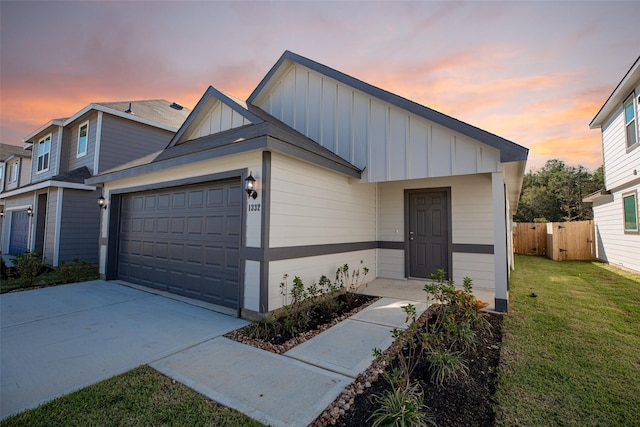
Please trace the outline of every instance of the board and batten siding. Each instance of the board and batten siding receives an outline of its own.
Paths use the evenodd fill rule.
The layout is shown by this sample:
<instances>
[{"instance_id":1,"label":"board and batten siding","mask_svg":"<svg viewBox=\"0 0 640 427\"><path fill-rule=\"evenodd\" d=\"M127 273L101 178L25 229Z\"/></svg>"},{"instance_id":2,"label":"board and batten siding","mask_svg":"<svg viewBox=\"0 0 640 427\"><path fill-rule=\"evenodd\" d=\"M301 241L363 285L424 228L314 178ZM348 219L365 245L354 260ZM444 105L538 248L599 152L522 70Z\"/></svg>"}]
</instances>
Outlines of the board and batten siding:
<instances>
[{"instance_id":1,"label":"board and batten siding","mask_svg":"<svg viewBox=\"0 0 640 427\"><path fill-rule=\"evenodd\" d=\"M210 98L200 111L198 115L199 121L189 126L189 133L184 137L180 139L186 141L240 127L251 123L246 118L218 100Z\"/></svg>"},{"instance_id":2,"label":"board and batten siding","mask_svg":"<svg viewBox=\"0 0 640 427\"><path fill-rule=\"evenodd\" d=\"M269 247L282 247L361 242L368 242L376 240L375 230L376 226L375 209L375 184L361 184L356 180L328 170L275 153L273 153L271 171L270 238Z\"/></svg>"},{"instance_id":3,"label":"board and batten siding","mask_svg":"<svg viewBox=\"0 0 640 427\"><path fill-rule=\"evenodd\" d=\"M102 119L102 125L101 129L99 161L98 171L94 171L94 175L160 150L165 149L175 133L104 113Z\"/></svg>"},{"instance_id":4,"label":"board and batten siding","mask_svg":"<svg viewBox=\"0 0 640 427\"><path fill-rule=\"evenodd\" d=\"M405 190L439 188L451 188L452 244L463 244L493 245L492 179L491 174L473 175L383 183L378 183L378 241L405 242ZM495 283L494 268L494 256L490 254L461 254L453 252L452 278L461 284L464 276L470 276L477 286L493 288ZM405 279L405 254L403 249L380 249L378 255L378 276L393 279Z\"/></svg>"},{"instance_id":5,"label":"board and batten siding","mask_svg":"<svg viewBox=\"0 0 640 427\"><path fill-rule=\"evenodd\" d=\"M613 193L610 201L600 202L594 202L593 209L596 226L595 231L597 246L597 256L600 260L629 269L640 271L640 234L636 233L624 233L624 220L622 194L625 193L635 191L640 195L640 184L636 184L635 186L629 187L622 191Z\"/></svg>"},{"instance_id":6,"label":"board and batten siding","mask_svg":"<svg viewBox=\"0 0 640 427\"><path fill-rule=\"evenodd\" d=\"M94 173L94 160L95 156L98 112L94 112L93 114L86 116L75 121L66 127L64 136L63 159L66 159L66 163L61 163L61 172L74 170L84 166L86 166L93 175ZM84 156L77 157L79 127L88 121L89 123L88 127L87 152Z\"/></svg>"},{"instance_id":7,"label":"board and batten siding","mask_svg":"<svg viewBox=\"0 0 640 427\"><path fill-rule=\"evenodd\" d=\"M60 226L59 261L71 262L74 258L91 263L98 263L98 247L100 216L100 210L96 202L102 190L88 191L65 189L62 204L62 220Z\"/></svg>"},{"instance_id":8,"label":"board and batten siding","mask_svg":"<svg viewBox=\"0 0 640 427\"><path fill-rule=\"evenodd\" d=\"M292 64L279 81L271 85L268 93L261 94L255 101L261 108L361 169L365 169L363 176L363 182L377 182L493 172L500 170L500 151L462 135L300 65Z\"/></svg>"},{"instance_id":9,"label":"board and batten siding","mask_svg":"<svg viewBox=\"0 0 640 427\"><path fill-rule=\"evenodd\" d=\"M48 170L40 172L37 172L38 162L38 142L48 135L49 135L49 132L44 132L33 139L31 170L31 183L35 183L48 180L59 173L59 163L60 147L62 143L62 139L60 132L62 132L62 136L64 136L63 128L58 126L51 131L51 142L50 146Z\"/></svg>"},{"instance_id":10,"label":"board and batten siding","mask_svg":"<svg viewBox=\"0 0 640 427\"><path fill-rule=\"evenodd\" d=\"M350 270L366 267L370 270L364 281L366 283L376 278L376 249L350 252L277 261L269 262L268 291L269 297L267 310L270 311L282 307L285 303L284 297L280 293L280 284L283 280L283 275L288 274L288 289L290 292L294 276L298 276L307 287L317 282L323 274L333 281L337 269L345 264L349 264ZM287 299L286 303L291 302Z\"/></svg>"},{"instance_id":11,"label":"board and batten siding","mask_svg":"<svg viewBox=\"0 0 640 427\"><path fill-rule=\"evenodd\" d=\"M612 116L602 127L603 154L605 169L605 187L611 191L638 177L632 173L635 169L640 174L640 147L637 146L630 151L627 150L626 139L626 133L624 121L624 113L621 104ZM636 113L636 123L640 118L640 102L635 102L639 109ZM635 89L635 93L636 97L640 95L640 84Z\"/></svg>"}]
</instances>

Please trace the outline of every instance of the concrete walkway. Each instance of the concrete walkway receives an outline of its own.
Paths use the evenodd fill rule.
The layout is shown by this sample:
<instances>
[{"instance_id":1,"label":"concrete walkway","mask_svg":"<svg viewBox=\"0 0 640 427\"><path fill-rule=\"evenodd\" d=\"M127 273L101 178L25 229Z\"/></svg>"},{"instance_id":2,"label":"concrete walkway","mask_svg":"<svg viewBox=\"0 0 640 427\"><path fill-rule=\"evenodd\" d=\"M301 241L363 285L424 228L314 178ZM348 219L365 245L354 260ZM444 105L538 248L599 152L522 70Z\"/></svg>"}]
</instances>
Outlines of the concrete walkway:
<instances>
[{"instance_id":1,"label":"concrete walkway","mask_svg":"<svg viewBox=\"0 0 640 427\"><path fill-rule=\"evenodd\" d=\"M0 295L0 419L107 378L125 372L142 364L146 364L219 336L229 331L247 325L246 321L124 286L102 281L87 282Z\"/></svg>"},{"instance_id":2,"label":"concrete walkway","mask_svg":"<svg viewBox=\"0 0 640 427\"><path fill-rule=\"evenodd\" d=\"M266 424L277 426L306 425L315 419L372 360L372 348L387 348L392 343L391 330L395 327L405 327L405 315L401 307L409 302L385 297L353 316L282 355L278 355L226 339L222 335L228 331L244 326L245 321L181 302L109 282L96 281L1 295L0 419L145 363L221 404L238 410ZM420 314L426 308L426 303L415 303Z\"/></svg>"},{"instance_id":3,"label":"concrete walkway","mask_svg":"<svg viewBox=\"0 0 640 427\"><path fill-rule=\"evenodd\" d=\"M282 355L278 355L220 337L150 364L153 368L224 405L238 410L266 424L274 426L305 426L312 422L343 390L361 372L371 365L373 348L386 349L392 342L391 330L395 327L405 327L405 312L400 308L410 302L387 298L383 298L350 318L338 324ZM415 303L419 314L426 309L426 303Z\"/></svg>"}]
</instances>

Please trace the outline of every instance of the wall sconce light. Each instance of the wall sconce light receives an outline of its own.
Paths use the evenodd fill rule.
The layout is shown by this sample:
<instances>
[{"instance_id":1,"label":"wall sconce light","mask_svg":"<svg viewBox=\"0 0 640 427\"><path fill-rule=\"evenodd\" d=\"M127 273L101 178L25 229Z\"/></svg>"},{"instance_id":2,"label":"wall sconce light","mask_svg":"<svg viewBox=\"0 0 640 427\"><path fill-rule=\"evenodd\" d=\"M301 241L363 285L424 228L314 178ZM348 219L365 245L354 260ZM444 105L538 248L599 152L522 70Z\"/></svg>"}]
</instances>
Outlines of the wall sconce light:
<instances>
[{"instance_id":1,"label":"wall sconce light","mask_svg":"<svg viewBox=\"0 0 640 427\"><path fill-rule=\"evenodd\" d=\"M32 207L30 207L27 209L27 213L29 216L33 216L33 212L34 214Z\"/></svg>"},{"instance_id":2,"label":"wall sconce light","mask_svg":"<svg viewBox=\"0 0 640 427\"><path fill-rule=\"evenodd\" d=\"M257 191L255 190L256 186L256 182L255 177L254 179L251 173L250 174L245 180L245 191L247 192L248 196L249 197L253 198L255 200L257 197Z\"/></svg>"},{"instance_id":3,"label":"wall sconce light","mask_svg":"<svg viewBox=\"0 0 640 427\"><path fill-rule=\"evenodd\" d=\"M107 208L107 200L102 196L101 195L97 201L98 204L101 208L106 210Z\"/></svg>"},{"instance_id":4,"label":"wall sconce light","mask_svg":"<svg viewBox=\"0 0 640 427\"><path fill-rule=\"evenodd\" d=\"M4 211L0 211L0 218L4 217Z\"/></svg>"}]
</instances>

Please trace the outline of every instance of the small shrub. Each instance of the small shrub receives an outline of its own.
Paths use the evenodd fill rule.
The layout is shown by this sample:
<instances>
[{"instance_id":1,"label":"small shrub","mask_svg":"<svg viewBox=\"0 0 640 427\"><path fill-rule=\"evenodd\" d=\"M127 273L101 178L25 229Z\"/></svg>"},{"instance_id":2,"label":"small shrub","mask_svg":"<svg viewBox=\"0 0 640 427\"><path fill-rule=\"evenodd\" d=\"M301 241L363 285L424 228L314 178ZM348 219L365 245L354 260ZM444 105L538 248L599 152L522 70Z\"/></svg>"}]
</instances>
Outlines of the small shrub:
<instances>
[{"instance_id":1,"label":"small shrub","mask_svg":"<svg viewBox=\"0 0 640 427\"><path fill-rule=\"evenodd\" d=\"M427 331L438 344L447 348L464 351L474 348L476 341L476 329L489 330L490 325L486 318L486 314L481 310L488 305L479 301L472 295L472 281L469 277L464 278L463 290L456 290L453 280L447 279L444 270L439 270L437 274L431 276L433 282L425 285L424 290L428 293L430 298L435 300L439 303L432 307L433 316L427 323ZM433 341L430 346L434 345Z\"/></svg>"},{"instance_id":2,"label":"small shrub","mask_svg":"<svg viewBox=\"0 0 640 427\"><path fill-rule=\"evenodd\" d=\"M8 269L6 263L0 253L0 279L5 280L8 278Z\"/></svg>"},{"instance_id":3,"label":"small shrub","mask_svg":"<svg viewBox=\"0 0 640 427\"><path fill-rule=\"evenodd\" d=\"M436 424L427 415L427 409L424 404L422 391L416 382L405 387L400 387L397 385L379 395L374 395L373 398L378 407L368 419L373 420L372 427L378 427L396 426L400 427L427 426Z\"/></svg>"},{"instance_id":4,"label":"small shrub","mask_svg":"<svg viewBox=\"0 0 640 427\"><path fill-rule=\"evenodd\" d=\"M337 288L345 290L345 299L349 304L353 302L353 298L355 298L355 292L364 282L365 278L369 271L368 267L362 267L358 269L350 270L349 265L345 264L337 269L335 279L335 284ZM364 263L361 259L360 264Z\"/></svg>"},{"instance_id":5,"label":"small shrub","mask_svg":"<svg viewBox=\"0 0 640 427\"><path fill-rule=\"evenodd\" d=\"M467 377L469 373L469 369L464 360L461 353L441 347L433 347L428 349L426 358L431 370L431 381L440 387L447 383L453 383Z\"/></svg>"},{"instance_id":6,"label":"small shrub","mask_svg":"<svg viewBox=\"0 0 640 427\"><path fill-rule=\"evenodd\" d=\"M259 320L251 322L248 326L247 324L246 332L250 337L261 340L268 340L273 337L281 333L282 326L277 320L270 316L268 316Z\"/></svg>"},{"instance_id":7,"label":"small shrub","mask_svg":"<svg viewBox=\"0 0 640 427\"><path fill-rule=\"evenodd\" d=\"M15 256L12 262L15 268L18 280L23 284L33 284L35 279L43 270L43 265L41 257L37 252L26 251L24 254Z\"/></svg>"},{"instance_id":8,"label":"small shrub","mask_svg":"<svg viewBox=\"0 0 640 427\"><path fill-rule=\"evenodd\" d=\"M85 261L81 261L77 258L74 258L72 262L61 261L56 270L62 283L73 283L85 280L93 274L96 266Z\"/></svg>"}]
</instances>

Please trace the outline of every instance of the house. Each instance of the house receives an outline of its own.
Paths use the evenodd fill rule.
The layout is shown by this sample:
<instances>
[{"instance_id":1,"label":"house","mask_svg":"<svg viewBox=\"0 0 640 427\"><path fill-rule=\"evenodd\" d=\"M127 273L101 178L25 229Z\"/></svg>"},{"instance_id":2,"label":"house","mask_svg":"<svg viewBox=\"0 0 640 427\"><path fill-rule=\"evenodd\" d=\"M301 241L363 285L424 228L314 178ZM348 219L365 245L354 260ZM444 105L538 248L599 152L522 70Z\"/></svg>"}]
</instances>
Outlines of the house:
<instances>
[{"instance_id":1,"label":"house","mask_svg":"<svg viewBox=\"0 0 640 427\"><path fill-rule=\"evenodd\" d=\"M29 182L31 161L30 155L20 146L5 144L0 143L0 195L5 192L9 191ZM5 207L4 200L0 198L0 242L2 241L2 237ZM2 249L0 246L0 253L2 253Z\"/></svg>"},{"instance_id":2,"label":"house","mask_svg":"<svg viewBox=\"0 0 640 427\"><path fill-rule=\"evenodd\" d=\"M173 103L163 100L147 100L143 101L92 103L70 117L51 120L24 139L26 146L23 151L28 157L19 154L21 175L19 180L7 177L4 191L0 193L0 202L4 204L1 247L4 254L21 254L28 250L42 254L45 264L56 266L62 261L69 261L76 258L93 263L98 263L98 242L100 213L96 202L102 194L100 189L84 183L85 179L133 159L164 148L191 111Z\"/></svg>"},{"instance_id":3,"label":"house","mask_svg":"<svg viewBox=\"0 0 640 427\"><path fill-rule=\"evenodd\" d=\"M605 188L586 197L584 201L593 203L596 243L596 254L598 259L631 270L640 271L640 244L638 196L640 189L640 56L619 83L591 122L590 129L602 129L603 165L605 181Z\"/></svg>"},{"instance_id":4,"label":"house","mask_svg":"<svg viewBox=\"0 0 640 427\"><path fill-rule=\"evenodd\" d=\"M476 286L490 288L495 294L495 309L507 310L509 266L512 260L510 222L517 205L528 153L524 147L376 87L287 50L244 102L210 86L163 152L87 179L86 185L102 186L107 205L103 213L100 268L106 279L118 279L226 307L247 318L269 312L284 305L279 286L284 275L298 276L308 285L323 275L332 276L338 266L369 267L369 278L396 279L399 287L410 278L425 279L442 267L460 285L464 276L472 277Z\"/></svg>"}]
</instances>

